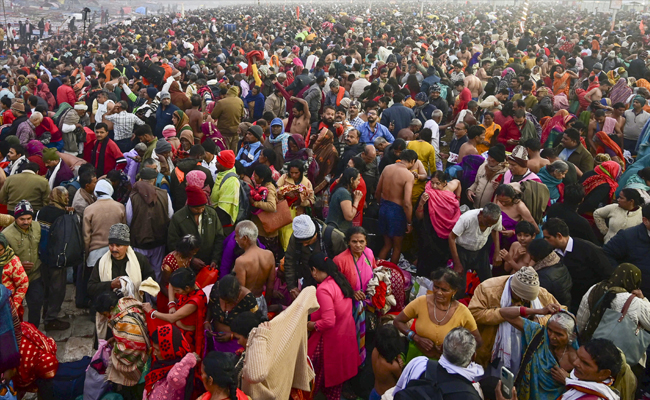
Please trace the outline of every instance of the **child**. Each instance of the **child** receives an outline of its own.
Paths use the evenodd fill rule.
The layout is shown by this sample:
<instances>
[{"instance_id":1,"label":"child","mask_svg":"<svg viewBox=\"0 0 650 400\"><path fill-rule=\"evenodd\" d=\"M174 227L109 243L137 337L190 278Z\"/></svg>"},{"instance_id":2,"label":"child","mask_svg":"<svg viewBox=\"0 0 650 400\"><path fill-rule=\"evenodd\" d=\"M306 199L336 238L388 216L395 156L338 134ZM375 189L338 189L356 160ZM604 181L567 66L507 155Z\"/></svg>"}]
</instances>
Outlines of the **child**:
<instances>
[{"instance_id":1,"label":"child","mask_svg":"<svg viewBox=\"0 0 650 400\"><path fill-rule=\"evenodd\" d=\"M517 223L515 227L515 233L518 240L512 244L509 250L501 249L500 254L504 261L504 268L507 273L512 274L518 271L521 267L533 265L527 249L529 245L535 237L536 233L535 226L529 222L524 220Z\"/></svg>"},{"instance_id":2,"label":"child","mask_svg":"<svg viewBox=\"0 0 650 400\"><path fill-rule=\"evenodd\" d=\"M376 334L376 346L372 353L372 366L375 379L374 387L370 395L369 400L379 400L384 393L389 389L394 387L399 379L404 366L402 357L403 347L403 341L396 327L390 324L387 324L380 327Z\"/></svg>"}]
</instances>

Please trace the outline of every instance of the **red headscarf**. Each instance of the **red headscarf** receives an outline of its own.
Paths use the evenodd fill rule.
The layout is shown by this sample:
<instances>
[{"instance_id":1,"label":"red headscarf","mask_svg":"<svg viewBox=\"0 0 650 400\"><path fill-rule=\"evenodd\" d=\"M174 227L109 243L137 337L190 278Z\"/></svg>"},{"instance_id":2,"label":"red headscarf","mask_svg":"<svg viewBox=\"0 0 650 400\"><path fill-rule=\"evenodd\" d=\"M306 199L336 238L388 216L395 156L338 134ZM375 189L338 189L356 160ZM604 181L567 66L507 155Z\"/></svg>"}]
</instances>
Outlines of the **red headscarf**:
<instances>
[{"instance_id":1,"label":"red headscarf","mask_svg":"<svg viewBox=\"0 0 650 400\"><path fill-rule=\"evenodd\" d=\"M191 352L191 347L189 343L185 338L180 329L170 323L157 328L152 337L157 334L158 338L158 344L161 354L161 358L154 357L154 360L151 366L151 370L147 375L145 379L145 387L148 398L151 394L155 383L165 378L173 366L177 363L187 354ZM193 379L187 379L188 384L191 388ZM190 388L189 393L193 391ZM186 393L188 393L186 386Z\"/></svg>"},{"instance_id":2,"label":"red headscarf","mask_svg":"<svg viewBox=\"0 0 650 400\"><path fill-rule=\"evenodd\" d=\"M593 169L596 174L586 179L583 183L585 190L585 195L587 195L597 187L603 184L607 184L610 186L609 195L610 200L613 200L615 192L618 186L618 182L617 181L620 176L622 170L621 165L614 161L606 161Z\"/></svg>"}]
</instances>

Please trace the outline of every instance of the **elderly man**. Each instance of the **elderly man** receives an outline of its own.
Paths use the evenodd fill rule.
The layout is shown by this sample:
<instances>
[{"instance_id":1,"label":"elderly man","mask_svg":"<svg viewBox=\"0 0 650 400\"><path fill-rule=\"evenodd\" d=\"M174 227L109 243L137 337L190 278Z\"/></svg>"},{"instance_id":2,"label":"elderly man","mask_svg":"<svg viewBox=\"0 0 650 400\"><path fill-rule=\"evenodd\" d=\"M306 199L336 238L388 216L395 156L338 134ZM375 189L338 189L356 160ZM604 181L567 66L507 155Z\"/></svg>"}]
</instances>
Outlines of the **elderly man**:
<instances>
[{"instance_id":1,"label":"elderly man","mask_svg":"<svg viewBox=\"0 0 650 400\"><path fill-rule=\"evenodd\" d=\"M132 235L131 243L137 252L146 256L155 271L155 280L160 281L162 260L165 255L166 235L170 219L174 213L171 199L166 191L155 186L158 173L153 169L144 167L140 174L140 180L134 184L125 208L127 223L130 227Z\"/></svg>"},{"instance_id":2,"label":"elderly man","mask_svg":"<svg viewBox=\"0 0 650 400\"><path fill-rule=\"evenodd\" d=\"M558 304L557 300L545 289L540 287L539 280L537 273L532 267L523 267L513 275L491 278L484 281L477 287L468 307L475 319L483 340L483 345L477 352L476 361L484 367L488 376L500 376L501 367L506 367L516 375L520 365L523 352L521 345L521 332L508 323L500 313L500 309L505 307L522 306L530 308L541 309L550 304ZM537 317L537 322L545 323L547 318Z\"/></svg>"},{"instance_id":3,"label":"elderly man","mask_svg":"<svg viewBox=\"0 0 650 400\"><path fill-rule=\"evenodd\" d=\"M51 190L55 187L59 186L64 182L69 181L74 179L74 174L65 162L62 161L55 148L46 148L42 150L43 155L42 158L45 165L48 169L48 171L45 177L48 181L50 189Z\"/></svg>"},{"instance_id":4,"label":"elderly man","mask_svg":"<svg viewBox=\"0 0 650 400\"><path fill-rule=\"evenodd\" d=\"M273 299L273 292L275 279L276 275L275 270L275 260L274 255L271 251L259 248L257 243L258 229L252 221L245 220L238 223L235 229L235 240L238 246L245 252L235 260L234 271L241 286L250 290L256 298L259 310L265 317L268 312L268 305Z\"/></svg>"},{"instance_id":5,"label":"elderly man","mask_svg":"<svg viewBox=\"0 0 650 400\"><path fill-rule=\"evenodd\" d=\"M425 379L425 375L436 377L436 382L445 400L481 400L478 383L473 383L484 374L484 368L472 361L476 354L477 342L471 332L464 328L458 327L453 329L445 336L443 344L443 354L438 361L430 360L424 356L420 356L411 360L402 373L393 392L395 400L403 400L414 398L408 382Z\"/></svg>"},{"instance_id":6,"label":"elderly man","mask_svg":"<svg viewBox=\"0 0 650 400\"><path fill-rule=\"evenodd\" d=\"M507 156L509 170L505 173L503 181L504 184L508 184L512 182L523 182L528 180L532 180L541 183L541 179L533 172L528 167L528 152L524 146L518 145L512 151L511 155Z\"/></svg>"},{"instance_id":7,"label":"elderly man","mask_svg":"<svg viewBox=\"0 0 650 400\"><path fill-rule=\"evenodd\" d=\"M33 112L29 119L23 122L18 126L16 134L20 141L20 144L24 146L30 141L36 139L35 130L41 123L43 120L43 115L39 112Z\"/></svg>"},{"instance_id":8,"label":"elderly man","mask_svg":"<svg viewBox=\"0 0 650 400\"><path fill-rule=\"evenodd\" d=\"M106 124L109 130L113 130L114 134L114 140L122 153L127 152L133 148L132 142L133 132L136 125L144 125L144 122L134 114L128 112L128 103L123 100L115 104L115 105L111 111L102 115L102 122Z\"/></svg>"}]
</instances>

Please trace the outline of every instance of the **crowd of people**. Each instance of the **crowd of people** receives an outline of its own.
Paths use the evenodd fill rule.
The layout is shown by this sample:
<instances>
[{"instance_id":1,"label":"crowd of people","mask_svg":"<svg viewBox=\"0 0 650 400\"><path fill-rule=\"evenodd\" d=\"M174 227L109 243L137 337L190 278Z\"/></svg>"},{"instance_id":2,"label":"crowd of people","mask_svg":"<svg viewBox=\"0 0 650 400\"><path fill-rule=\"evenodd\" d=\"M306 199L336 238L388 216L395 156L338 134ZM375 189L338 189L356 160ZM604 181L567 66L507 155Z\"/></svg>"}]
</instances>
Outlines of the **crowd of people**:
<instances>
[{"instance_id":1,"label":"crowd of people","mask_svg":"<svg viewBox=\"0 0 650 400\"><path fill-rule=\"evenodd\" d=\"M0 24L6 62L0 69L0 267L0 396L21 397L29 391L61 400L57 384L70 390L69 363L59 362L52 332L70 329L70 322L60 317L67 284L75 284L75 307L88 310L95 323L95 355L84 367L86 389L73 395L96 399L344 399L650 399L646 354L650 336L650 218L650 74L645 19L623 11L614 25L607 16L555 5L493 7L487 4L430 4L422 16L419 3L311 4L307 6L233 6L136 19L128 24L103 22L86 34L67 31L41 40L19 40L22 33Z\"/></svg>"}]
</instances>

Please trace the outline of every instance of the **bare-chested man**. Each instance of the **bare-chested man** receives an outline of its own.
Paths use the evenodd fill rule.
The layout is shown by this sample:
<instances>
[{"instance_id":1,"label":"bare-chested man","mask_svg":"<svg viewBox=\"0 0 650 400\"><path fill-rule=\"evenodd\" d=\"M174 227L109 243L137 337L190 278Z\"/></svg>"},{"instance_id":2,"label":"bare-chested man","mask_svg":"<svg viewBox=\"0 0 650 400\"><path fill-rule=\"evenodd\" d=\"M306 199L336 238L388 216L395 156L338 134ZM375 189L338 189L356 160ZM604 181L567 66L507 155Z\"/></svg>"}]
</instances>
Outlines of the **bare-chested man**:
<instances>
[{"instance_id":1,"label":"bare-chested man","mask_svg":"<svg viewBox=\"0 0 650 400\"><path fill-rule=\"evenodd\" d=\"M528 156L529 158L527 163L528 169L536 174L540 171L542 167L547 165L551 163L549 160L540 156L541 146L540 140L536 138L529 138L524 144L528 152Z\"/></svg>"},{"instance_id":2,"label":"bare-chested man","mask_svg":"<svg viewBox=\"0 0 650 400\"><path fill-rule=\"evenodd\" d=\"M307 103L304 99L291 96L290 100L294 102L292 110L293 118L292 123L290 129L290 133L295 134L299 134L304 137L306 136L310 125L311 114ZM287 124L288 119L286 119L284 123Z\"/></svg>"},{"instance_id":3,"label":"bare-chested man","mask_svg":"<svg viewBox=\"0 0 650 400\"><path fill-rule=\"evenodd\" d=\"M384 245L379 254L379 259L386 259L392 248L391 262L395 263L399 262L404 235L412 231L412 205L411 198L414 180L414 175L410 171L418 160L417 152L411 150L403 150L400 155L400 159L397 163L385 167L380 177L375 194L380 203L379 218L379 230L384 238Z\"/></svg>"},{"instance_id":4,"label":"bare-chested man","mask_svg":"<svg viewBox=\"0 0 650 400\"><path fill-rule=\"evenodd\" d=\"M605 106L600 103L602 99L604 94L608 91L611 86L609 82L603 81L605 82L600 82L599 86L595 87L589 91L584 95L584 99L590 103L592 110L593 108L600 109L606 109L611 110L611 107ZM593 77L591 77L590 80L591 81Z\"/></svg>"},{"instance_id":5,"label":"bare-chested man","mask_svg":"<svg viewBox=\"0 0 650 400\"><path fill-rule=\"evenodd\" d=\"M479 154L477 149L477 145L483 143L485 140L485 128L481 126L476 125L469 127L468 134L468 141L461 145L459 152L458 159L457 163L460 164L464 156L471 155L475 155Z\"/></svg>"},{"instance_id":6,"label":"bare-chested man","mask_svg":"<svg viewBox=\"0 0 650 400\"><path fill-rule=\"evenodd\" d=\"M235 229L235 239L238 245L244 250L244 254L238 257L235 262L234 271L240 284L250 290L257 299L258 306L261 312L266 315L268 311L268 304L273 298L273 290L276 276L275 267L275 259L272 251L260 249L257 245L258 229L252 221L245 220L238 223Z\"/></svg>"}]
</instances>

